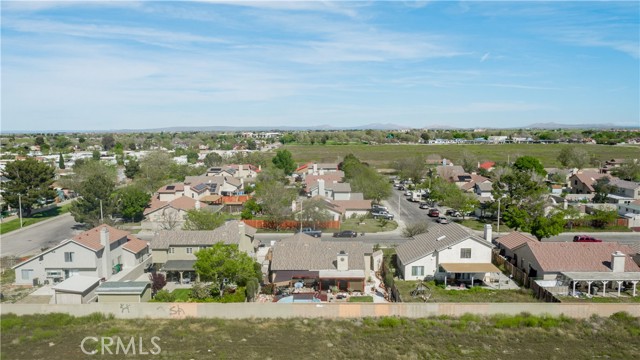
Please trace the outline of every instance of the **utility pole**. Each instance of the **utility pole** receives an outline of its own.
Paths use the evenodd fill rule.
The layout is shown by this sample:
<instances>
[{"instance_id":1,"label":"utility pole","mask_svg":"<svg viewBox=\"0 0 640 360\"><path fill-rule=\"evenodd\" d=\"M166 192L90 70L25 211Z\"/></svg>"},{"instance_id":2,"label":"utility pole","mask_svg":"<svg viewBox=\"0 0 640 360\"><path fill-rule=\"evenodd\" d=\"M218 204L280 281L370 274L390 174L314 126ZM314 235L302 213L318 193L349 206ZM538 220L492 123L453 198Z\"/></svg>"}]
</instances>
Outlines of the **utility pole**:
<instances>
[{"instance_id":1,"label":"utility pole","mask_svg":"<svg viewBox=\"0 0 640 360\"><path fill-rule=\"evenodd\" d=\"M302 213L303 207L303 200L304 202L303 198L300 202L300 214L299 221L300 233L302 233L302 221L303 211Z\"/></svg>"},{"instance_id":2,"label":"utility pole","mask_svg":"<svg viewBox=\"0 0 640 360\"><path fill-rule=\"evenodd\" d=\"M498 237L500 237L500 218L501 202L501 198L499 198L498 201L498 214L497 225L497 229Z\"/></svg>"},{"instance_id":3,"label":"utility pole","mask_svg":"<svg viewBox=\"0 0 640 360\"><path fill-rule=\"evenodd\" d=\"M103 212L102 200L100 200L100 205L101 223L104 223Z\"/></svg>"},{"instance_id":4,"label":"utility pole","mask_svg":"<svg viewBox=\"0 0 640 360\"><path fill-rule=\"evenodd\" d=\"M19 200L19 212L20 224L20 228L24 227L23 226L22 212L21 199L21 194L18 194Z\"/></svg>"}]
</instances>

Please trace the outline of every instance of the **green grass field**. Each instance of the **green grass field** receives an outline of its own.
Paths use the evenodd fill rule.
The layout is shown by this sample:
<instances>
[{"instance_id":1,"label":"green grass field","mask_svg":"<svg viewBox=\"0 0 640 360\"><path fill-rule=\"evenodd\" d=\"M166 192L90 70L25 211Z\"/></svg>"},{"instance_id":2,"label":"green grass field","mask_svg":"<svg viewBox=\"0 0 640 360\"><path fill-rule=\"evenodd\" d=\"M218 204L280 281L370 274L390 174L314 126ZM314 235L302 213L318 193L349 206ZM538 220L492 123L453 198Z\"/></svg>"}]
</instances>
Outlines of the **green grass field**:
<instances>
[{"instance_id":1,"label":"green grass field","mask_svg":"<svg viewBox=\"0 0 640 360\"><path fill-rule=\"evenodd\" d=\"M23 217L23 227L31 225L65 213L69 212L71 204L65 204L65 205L35 214L27 218ZM0 234L5 234L15 230L20 229L20 219L15 219L10 221L4 222L0 224Z\"/></svg>"},{"instance_id":2,"label":"green grass field","mask_svg":"<svg viewBox=\"0 0 640 360\"><path fill-rule=\"evenodd\" d=\"M527 155L533 156L539 159L545 167L556 167L561 165L557 162L557 157L561 149L568 146L584 148L587 152L594 155L596 159L603 161L613 158L637 158L640 151L640 147L631 145L626 146L593 145L579 144L502 144L498 145L288 145L284 146L293 154L294 160L300 163L309 161L326 162L340 162L345 155L352 153L362 161L367 162L381 168L389 167L390 163L397 160L418 155L426 157L430 156L438 156L452 160L455 164L459 164L465 152L473 153L479 161L488 161L505 162L509 160L514 161L517 157Z\"/></svg>"},{"instance_id":3,"label":"green grass field","mask_svg":"<svg viewBox=\"0 0 640 360\"><path fill-rule=\"evenodd\" d=\"M362 224L356 219L348 219L344 221L341 225L340 230L352 230L356 231L360 233L372 233L395 230L398 226L397 222L393 221L387 221L386 223L381 220L377 220L372 218L366 218Z\"/></svg>"},{"instance_id":4,"label":"green grass field","mask_svg":"<svg viewBox=\"0 0 640 360\"><path fill-rule=\"evenodd\" d=\"M127 320L115 319L99 314L76 318L63 314L21 316L5 315L1 317L2 339L0 347L3 359L48 359L124 358L120 349L120 355L115 355L115 346L110 348L114 354L104 353L98 342L88 340L84 349L101 351L93 356L82 354L80 344L85 337L109 337L116 342L118 337L126 344L132 337L137 341L142 338L142 349L148 351L155 348L151 345L151 337L156 336L161 354L129 356L125 358L186 359L368 359L374 358L395 359L554 359L636 359L640 351L640 319L618 312L610 317L594 317L584 320L576 320L563 317L542 317L527 315L481 317L467 314L458 318L448 317L410 319L391 317L344 320L304 319L255 319L233 320L191 318L180 320L139 319Z\"/></svg>"}]
</instances>

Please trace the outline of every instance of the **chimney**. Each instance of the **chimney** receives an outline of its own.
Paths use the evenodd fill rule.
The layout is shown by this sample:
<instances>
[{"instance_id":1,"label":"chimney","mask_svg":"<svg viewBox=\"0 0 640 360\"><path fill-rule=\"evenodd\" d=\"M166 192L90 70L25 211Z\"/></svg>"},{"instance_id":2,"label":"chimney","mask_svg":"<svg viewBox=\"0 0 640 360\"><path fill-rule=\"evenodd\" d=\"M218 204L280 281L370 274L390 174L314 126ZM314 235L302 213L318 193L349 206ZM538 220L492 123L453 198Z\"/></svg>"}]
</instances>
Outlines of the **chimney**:
<instances>
[{"instance_id":1,"label":"chimney","mask_svg":"<svg viewBox=\"0 0 640 360\"><path fill-rule=\"evenodd\" d=\"M320 170L318 174L322 176L323 174L324 176L324 170Z\"/></svg>"},{"instance_id":2,"label":"chimney","mask_svg":"<svg viewBox=\"0 0 640 360\"><path fill-rule=\"evenodd\" d=\"M484 227L484 237L487 242L491 243L492 241L492 225L490 224L485 224Z\"/></svg>"},{"instance_id":3,"label":"chimney","mask_svg":"<svg viewBox=\"0 0 640 360\"><path fill-rule=\"evenodd\" d=\"M340 271L347 271L348 269L348 254L344 251L340 251L340 252L337 256L337 270Z\"/></svg>"},{"instance_id":4,"label":"chimney","mask_svg":"<svg viewBox=\"0 0 640 360\"><path fill-rule=\"evenodd\" d=\"M624 272L626 255L620 251L616 251L616 252L612 254L611 261L611 266L612 272L618 273L620 272Z\"/></svg>"},{"instance_id":5,"label":"chimney","mask_svg":"<svg viewBox=\"0 0 640 360\"><path fill-rule=\"evenodd\" d=\"M103 226L100 230L100 243L103 247L102 262L102 277L106 278L108 279L112 274L112 268L113 266L111 262L111 257L110 244L109 237L110 239L109 232L107 226Z\"/></svg>"},{"instance_id":6,"label":"chimney","mask_svg":"<svg viewBox=\"0 0 640 360\"><path fill-rule=\"evenodd\" d=\"M318 170L317 163L314 163L313 166L313 174L317 174Z\"/></svg>"},{"instance_id":7,"label":"chimney","mask_svg":"<svg viewBox=\"0 0 640 360\"><path fill-rule=\"evenodd\" d=\"M245 233L245 226L244 222L240 221L238 221L238 230L241 240Z\"/></svg>"},{"instance_id":8,"label":"chimney","mask_svg":"<svg viewBox=\"0 0 640 360\"><path fill-rule=\"evenodd\" d=\"M325 196L325 188L324 179L318 179L318 192L320 196Z\"/></svg>"}]
</instances>

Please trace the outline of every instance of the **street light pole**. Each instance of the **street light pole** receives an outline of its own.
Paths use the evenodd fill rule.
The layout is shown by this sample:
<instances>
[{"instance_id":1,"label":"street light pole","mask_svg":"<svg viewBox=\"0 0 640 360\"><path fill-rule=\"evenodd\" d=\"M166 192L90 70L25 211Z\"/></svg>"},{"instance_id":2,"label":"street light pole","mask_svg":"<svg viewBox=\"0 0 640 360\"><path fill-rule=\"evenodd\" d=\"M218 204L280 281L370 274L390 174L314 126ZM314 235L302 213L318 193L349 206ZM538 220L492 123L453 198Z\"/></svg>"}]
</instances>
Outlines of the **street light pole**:
<instances>
[{"instance_id":1,"label":"street light pole","mask_svg":"<svg viewBox=\"0 0 640 360\"><path fill-rule=\"evenodd\" d=\"M497 227L498 237L500 237L500 218L501 202L501 198L499 198L498 201L498 212Z\"/></svg>"},{"instance_id":2,"label":"street light pole","mask_svg":"<svg viewBox=\"0 0 640 360\"><path fill-rule=\"evenodd\" d=\"M19 200L19 212L20 224L20 228L24 227L23 226L22 212L21 201L21 194L18 194Z\"/></svg>"}]
</instances>

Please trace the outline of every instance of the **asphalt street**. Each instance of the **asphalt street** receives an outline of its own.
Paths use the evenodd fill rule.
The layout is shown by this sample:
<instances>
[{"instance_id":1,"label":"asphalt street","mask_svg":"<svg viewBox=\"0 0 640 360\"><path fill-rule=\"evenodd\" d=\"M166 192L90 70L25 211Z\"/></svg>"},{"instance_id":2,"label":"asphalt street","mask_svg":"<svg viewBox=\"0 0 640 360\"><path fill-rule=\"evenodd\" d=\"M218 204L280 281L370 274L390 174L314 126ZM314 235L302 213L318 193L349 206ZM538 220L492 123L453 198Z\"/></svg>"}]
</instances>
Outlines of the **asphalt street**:
<instances>
[{"instance_id":1,"label":"asphalt street","mask_svg":"<svg viewBox=\"0 0 640 360\"><path fill-rule=\"evenodd\" d=\"M21 256L34 255L40 252L42 248L55 246L63 240L71 238L76 234L82 231L81 224L77 223L69 213L67 213L50 220L32 225L26 228L2 235L0 238L0 256L11 256L9 255Z\"/></svg>"}]
</instances>

